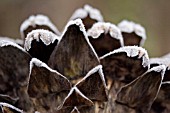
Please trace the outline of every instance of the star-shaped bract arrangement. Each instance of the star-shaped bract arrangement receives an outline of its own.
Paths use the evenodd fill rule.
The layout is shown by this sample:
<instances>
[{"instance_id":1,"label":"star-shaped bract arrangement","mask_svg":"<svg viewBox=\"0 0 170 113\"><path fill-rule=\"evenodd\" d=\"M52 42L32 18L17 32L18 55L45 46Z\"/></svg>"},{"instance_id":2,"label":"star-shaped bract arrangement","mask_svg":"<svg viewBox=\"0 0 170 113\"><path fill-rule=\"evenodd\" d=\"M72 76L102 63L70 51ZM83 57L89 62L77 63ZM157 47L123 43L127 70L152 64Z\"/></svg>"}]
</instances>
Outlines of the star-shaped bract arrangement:
<instances>
[{"instance_id":1,"label":"star-shaped bract arrangement","mask_svg":"<svg viewBox=\"0 0 170 113\"><path fill-rule=\"evenodd\" d=\"M118 24L118 27L111 23L104 21L100 11L86 4L83 8L77 9L61 34L52 23L47 16L41 15L32 16L23 22L20 29L22 40L16 40L4 37L0 38L0 64L0 76L1 80L0 87L0 105L3 113L23 112L32 113L98 113L142 113L151 112L156 113L157 109L161 109L160 113L162 113L166 110L169 110L168 103L168 91L166 91L169 87L169 78L165 73L165 79L163 74L169 70L167 63L149 60L149 58L146 50L141 47L144 43L146 36L144 28L138 24L124 20ZM166 60L170 57L166 56Z\"/></svg>"}]
</instances>

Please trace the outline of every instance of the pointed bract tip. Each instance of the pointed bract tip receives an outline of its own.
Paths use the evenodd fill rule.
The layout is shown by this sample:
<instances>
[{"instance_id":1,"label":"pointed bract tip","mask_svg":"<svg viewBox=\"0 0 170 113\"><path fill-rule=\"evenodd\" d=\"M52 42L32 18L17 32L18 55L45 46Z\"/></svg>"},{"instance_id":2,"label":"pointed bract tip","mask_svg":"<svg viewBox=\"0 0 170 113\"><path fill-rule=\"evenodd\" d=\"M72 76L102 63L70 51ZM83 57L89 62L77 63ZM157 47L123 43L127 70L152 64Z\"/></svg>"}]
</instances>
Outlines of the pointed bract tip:
<instances>
[{"instance_id":1,"label":"pointed bract tip","mask_svg":"<svg viewBox=\"0 0 170 113\"><path fill-rule=\"evenodd\" d=\"M64 106L64 104L68 98L72 95L74 91L77 93L83 98L89 102L89 103L94 104L91 100L87 97L75 86L71 88L69 93L68 94L65 98L63 102L61 102L63 103L59 105L57 109L59 110L63 108L62 107Z\"/></svg>"},{"instance_id":2,"label":"pointed bract tip","mask_svg":"<svg viewBox=\"0 0 170 113\"><path fill-rule=\"evenodd\" d=\"M86 32L85 29L84 25L81 19L79 17L78 19L72 20L69 21L65 27L65 29L63 33L64 35L65 33L66 32L68 27L72 25L75 25L79 27L82 32L86 35L87 34L83 32Z\"/></svg>"},{"instance_id":3,"label":"pointed bract tip","mask_svg":"<svg viewBox=\"0 0 170 113\"><path fill-rule=\"evenodd\" d=\"M75 106L73 110L72 109L71 113L75 113L76 110L77 113L81 113L80 112L76 106Z\"/></svg>"}]
</instances>

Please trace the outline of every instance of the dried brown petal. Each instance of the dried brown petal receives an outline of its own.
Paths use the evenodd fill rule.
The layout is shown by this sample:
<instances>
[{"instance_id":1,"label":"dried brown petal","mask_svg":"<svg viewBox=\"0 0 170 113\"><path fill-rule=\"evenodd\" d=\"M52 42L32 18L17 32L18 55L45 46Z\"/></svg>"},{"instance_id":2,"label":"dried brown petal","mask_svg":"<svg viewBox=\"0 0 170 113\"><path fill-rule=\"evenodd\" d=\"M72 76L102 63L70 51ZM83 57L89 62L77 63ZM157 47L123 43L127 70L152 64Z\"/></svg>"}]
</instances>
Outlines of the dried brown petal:
<instances>
[{"instance_id":1,"label":"dried brown petal","mask_svg":"<svg viewBox=\"0 0 170 113\"><path fill-rule=\"evenodd\" d=\"M160 65L160 66L155 67L151 69L141 76L139 77L129 84L121 88L120 92L118 92L117 98L116 100L117 102L140 111L143 113L145 113L149 111L152 104L157 96L158 93L161 86L161 85L165 71L165 67L164 65Z\"/></svg>"},{"instance_id":2,"label":"dried brown petal","mask_svg":"<svg viewBox=\"0 0 170 113\"><path fill-rule=\"evenodd\" d=\"M100 64L97 56L88 39L83 25L81 20L80 19L76 19L78 20L71 21L68 23L62 36L62 38L50 57L49 61L48 63L51 68L56 70L68 78L75 78L84 76L94 67Z\"/></svg>"},{"instance_id":3,"label":"dried brown petal","mask_svg":"<svg viewBox=\"0 0 170 113\"><path fill-rule=\"evenodd\" d=\"M160 65L162 65L162 64L166 66L166 70L163 81L160 91L157 97L152 106L151 111L152 109L151 113L169 113L170 111L169 106L170 106L169 102L170 104L170 94L169 96L170 92L169 93L170 89L170 85L169 84L170 78L169 74L170 76L170 60L169 55L165 55L165 56L157 58L151 58L150 61L150 65L153 67Z\"/></svg>"},{"instance_id":4,"label":"dried brown petal","mask_svg":"<svg viewBox=\"0 0 170 113\"><path fill-rule=\"evenodd\" d=\"M94 48L99 57L105 55L105 54L110 52L123 46L124 45L123 42L123 38L121 34L121 32L114 24L102 22L98 22L94 24L88 31L89 40Z\"/></svg>"},{"instance_id":5,"label":"dried brown petal","mask_svg":"<svg viewBox=\"0 0 170 113\"><path fill-rule=\"evenodd\" d=\"M169 113L170 111L170 84L168 83L163 83L160 90L158 95L151 108L152 112L155 113Z\"/></svg>"},{"instance_id":6,"label":"dried brown petal","mask_svg":"<svg viewBox=\"0 0 170 113\"><path fill-rule=\"evenodd\" d=\"M10 92L13 90L7 88L12 88L14 86L19 87L16 85L20 85L20 86L25 84L26 86L26 82L28 78L28 74L29 70L28 68L29 66L29 62L31 58L29 54L22 48L18 45L12 42L3 40L4 41L0 41L0 65L0 76L1 78L0 93L7 93L8 91Z\"/></svg>"},{"instance_id":7,"label":"dried brown petal","mask_svg":"<svg viewBox=\"0 0 170 113\"><path fill-rule=\"evenodd\" d=\"M19 99L17 103L17 107L23 108L25 110L29 110L31 106L28 95L26 91L26 87L28 80L29 67L29 63L31 59L30 55L22 48L18 45L12 42L3 40L5 41L0 41L0 65L0 81L1 79L0 86L0 93L3 94L8 95L14 98L18 98L19 96Z\"/></svg>"},{"instance_id":8,"label":"dried brown petal","mask_svg":"<svg viewBox=\"0 0 170 113\"><path fill-rule=\"evenodd\" d=\"M49 94L54 93L58 93L62 91L69 90L71 89L70 83L67 78L64 77L64 76L57 72L51 69L44 63L43 63L37 59L33 58L31 61L30 66L30 77L28 87L28 93L30 97L35 97L37 98L42 97Z\"/></svg>"},{"instance_id":9,"label":"dried brown petal","mask_svg":"<svg viewBox=\"0 0 170 113\"><path fill-rule=\"evenodd\" d=\"M98 66L89 71L89 73L81 80L76 84L77 88L85 95L90 99L94 101L100 101L102 102L107 101L106 86L105 80L104 76L102 72L102 68L101 65Z\"/></svg>"},{"instance_id":10,"label":"dried brown petal","mask_svg":"<svg viewBox=\"0 0 170 113\"><path fill-rule=\"evenodd\" d=\"M26 50L27 52L28 50L28 54L29 52L31 56L37 58L46 63L48 62L46 61L48 61L51 54L57 44L59 40L59 37L52 33L52 32L45 30L34 30L28 34L25 40L25 44L24 46Z\"/></svg>"},{"instance_id":11,"label":"dried brown petal","mask_svg":"<svg viewBox=\"0 0 170 113\"><path fill-rule=\"evenodd\" d=\"M113 80L117 80L127 84L128 83L129 83L142 74L147 70L148 70L149 64L149 58L147 53L143 48L139 47L131 46L126 46L128 47L123 47L109 53L105 55L100 58L101 62L101 63L103 66L103 71L105 76L110 78Z\"/></svg>"}]
</instances>

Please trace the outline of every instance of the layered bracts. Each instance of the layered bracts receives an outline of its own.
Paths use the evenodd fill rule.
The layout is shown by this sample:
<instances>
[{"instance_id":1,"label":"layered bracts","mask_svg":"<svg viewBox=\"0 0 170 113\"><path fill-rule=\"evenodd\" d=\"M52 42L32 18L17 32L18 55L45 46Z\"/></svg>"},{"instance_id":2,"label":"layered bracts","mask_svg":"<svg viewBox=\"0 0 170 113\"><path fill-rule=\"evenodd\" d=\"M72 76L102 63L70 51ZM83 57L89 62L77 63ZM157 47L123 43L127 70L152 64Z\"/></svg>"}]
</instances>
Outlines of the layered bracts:
<instances>
[{"instance_id":1,"label":"layered bracts","mask_svg":"<svg viewBox=\"0 0 170 113\"><path fill-rule=\"evenodd\" d=\"M46 16L40 15L32 16L23 22L20 29L22 40L16 40L4 37L0 38L0 80L0 104L2 113L26 113L107 113L145 113L149 112L156 113L165 113L166 111L170 111L169 105L168 88L169 90L170 78L168 77L169 71L169 59L168 55L164 57L150 60L147 51L141 47L144 43L146 36L144 28L140 25L133 22L123 21L116 26L115 24L104 21L100 11L86 4L83 9L77 9L61 33L58 30Z\"/></svg>"}]
</instances>

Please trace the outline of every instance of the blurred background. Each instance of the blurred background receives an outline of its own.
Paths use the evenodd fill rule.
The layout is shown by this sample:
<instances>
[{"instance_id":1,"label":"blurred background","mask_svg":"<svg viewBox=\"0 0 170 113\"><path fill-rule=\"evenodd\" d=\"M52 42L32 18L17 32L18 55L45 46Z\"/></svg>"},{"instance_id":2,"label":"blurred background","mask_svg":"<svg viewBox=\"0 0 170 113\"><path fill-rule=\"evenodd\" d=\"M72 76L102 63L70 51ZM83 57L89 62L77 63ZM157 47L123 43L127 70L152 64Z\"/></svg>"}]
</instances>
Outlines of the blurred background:
<instances>
[{"instance_id":1,"label":"blurred background","mask_svg":"<svg viewBox=\"0 0 170 113\"><path fill-rule=\"evenodd\" d=\"M110 22L117 24L124 19L127 19L139 23L146 28L147 38L144 47L148 50L149 56L154 57L158 57L165 54L170 52L170 15L170 0L0 0L0 36L4 36L12 38L20 38L19 28L22 22L31 15L36 14L46 14L61 32L64 27L74 11L78 8L83 7L86 3L96 8L100 9L100 10L104 17L105 21Z\"/></svg>"}]
</instances>

